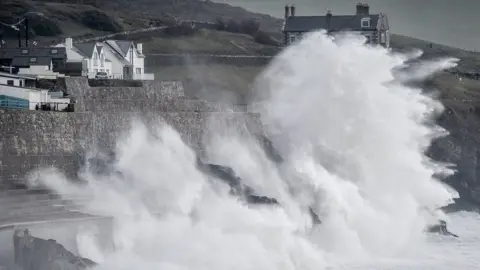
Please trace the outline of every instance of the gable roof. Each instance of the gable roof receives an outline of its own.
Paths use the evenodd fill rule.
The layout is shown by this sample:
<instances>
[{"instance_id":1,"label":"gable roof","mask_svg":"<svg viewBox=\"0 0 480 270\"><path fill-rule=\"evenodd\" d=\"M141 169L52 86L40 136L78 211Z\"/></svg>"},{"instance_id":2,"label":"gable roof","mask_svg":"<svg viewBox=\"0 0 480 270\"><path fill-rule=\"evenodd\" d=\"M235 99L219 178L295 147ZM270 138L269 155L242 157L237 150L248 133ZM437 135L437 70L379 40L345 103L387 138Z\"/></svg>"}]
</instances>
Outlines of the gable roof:
<instances>
[{"instance_id":1,"label":"gable roof","mask_svg":"<svg viewBox=\"0 0 480 270\"><path fill-rule=\"evenodd\" d=\"M107 40L103 43L106 44L110 49L110 50L114 55L121 63L122 65L127 66L131 66L132 64L125 59L126 54L128 53L128 48L127 50L124 54L122 50L118 45L116 40ZM128 43L132 43L134 42L130 42Z\"/></svg>"},{"instance_id":2,"label":"gable roof","mask_svg":"<svg viewBox=\"0 0 480 270\"><path fill-rule=\"evenodd\" d=\"M106 40L105 42L109 45L118 53L122 56L125 57L133 43L132 41L111 40L110 40Z\"/></svg>"},{"instance_id":3,"label":"gable roof","mask_svg":"<svg viewBox=\"0 0 480 270\"><path fill-rule=\"evenodd\" d=\"M0 77L5 77L9 78L20 79L35 80L36 79L28 76L15 74L11 74L6 72L1 72L0 70Z\"/></svg>"},{"instance_id":4,"label":"gable roof","mask_svg":"<svg viewBox=\"0 0 480 270\"><path fill-rule=\"evenodd\" d=\"M51 64L52 58L48 57L14 57L12 61L11 65L17 67L28 67L33 65L37 65L46 66Z\"/></svg>"},{"instance_id":5,"label":"gable roof","mask_svg":"<svg viewBox=\"0 0 480 270\"><path fill-rule=\"evenodd\" d=\"M327 16L290 16L285 22L284 32L306 32L323 29L330 31L353 30L376 30L380 15L378 14L372 14L370 15L331 15L329 24ZM364 28L361 27L361 20L364 18L370 18L370 27Z\"/></svg>"},{"instance_id":6,"label":"gable roof","mask_svg":"<svg viewBox=\"0 0 480 270\"><path fill-rule=\"evenodd\" d=\"M90 58L93 56L93 52L96 45L96 43L82 43L80 44L73 44L73 48L74 46L77 50L79 52L84 56L88 58Z\"/></svg>"}]
</instances>

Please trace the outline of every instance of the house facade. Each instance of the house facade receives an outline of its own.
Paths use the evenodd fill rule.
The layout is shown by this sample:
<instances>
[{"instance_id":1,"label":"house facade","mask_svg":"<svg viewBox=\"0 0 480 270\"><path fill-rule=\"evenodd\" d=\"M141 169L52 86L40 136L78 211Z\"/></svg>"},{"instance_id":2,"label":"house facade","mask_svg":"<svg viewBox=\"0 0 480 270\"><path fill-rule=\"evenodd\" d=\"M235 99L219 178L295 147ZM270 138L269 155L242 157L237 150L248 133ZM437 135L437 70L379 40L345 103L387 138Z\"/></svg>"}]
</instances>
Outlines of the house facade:
<instances>
[{"instance_id":1,"label":"house facade","mask_svg":"<svg viewBox=\"0 0 480 270\"><path fill-rule=\"evenodd\" d=\"M153 74L145 73L144 62L145 56L143 53L143 45L139 43L135 45L133 41L113 40L107 40L102 44L105 44L105 47L110 60L112 61L114 68L114 77L120 76L124 79L143 80L153 80L154 78Z\"/></svg>"},{"instance_id":2,"label":"house facade","mask_svg":"<svg viewBox=\"0 0 480 270\"><path fill-rule=\"evenodd\" d=\"M153 74L146 74L144 67L144 56L142 50L142 44L140 43L135 45L133 41L108 40L101 42L97 42L74 44L72 38L67 38L63 44L56 45L56 47L65 47L67 55L67 66L76 66L76 69L81 69L81 76L86 76L93 79L98 72L106 72L109 78L116 79L151 80L155 79Z\"/></svg>"},{"instance_id":3,"label":"house facade","mask_svg":"<svg viewBox=\"0 0 480 270\"><path fill-rule=\"evenodd\" d=\"M43 78L54 79L60 76L65 67L66 53L64 49L47 47L41 48L34 47L36 48L0 48L0 66L2 70L12 74L31 75L37 78Z\"/></svg>"},{"instance_id":4,"label":"house facade","mask_svg":"<svg viewBox=\"0 0 480 270\"><path fill-rule=\"evenodd\" d=\"M69 69L81 69L76 75L85 76L89 78L95 78L95 75L99 72L106 72L110 77L112 73L112 65L111 61L106 58L104 51L103 44L95 42L91 43L73 44L72 38L66 38L65 43L56 45L55 47L61 47L65 48L67 56L66 66L73 67Z\"/></svg>"},{"instance_id":5,"label":"house facade","mask_svg":"<svg viewBox=\"0 0 480 270\"><path fill-rule=\"evenodd\" d=\"M302 38L305 33L320 30L324 30L331 34L347 31L357 32L365 36L368 44L379 45L388 48L390 47L390 30L387 16L383 13L375 14L371 14L369 4L356 4L356 13L352 15L335 15L330 11L324 16L296 16L294 6L285 6L285 20L283 29L284 39L284 44L289 45Z\"/></svg>"},{"instance_id":6,"label":"house facade","mask_svg":"<svg viewBox=\"0 0 480 270\"><path fill-rule=\"evenodd\" d=\"M71 102L70 97L66 97L63 92L52 92L47 89L41 89L35 88L35 84L36 78L28 76L17 75L8 73L0 72L0 108L8 108L32 110L39 110L43 106L47 105L54 110L63 110L67 108Z\"/></svg>"}]
</instances>

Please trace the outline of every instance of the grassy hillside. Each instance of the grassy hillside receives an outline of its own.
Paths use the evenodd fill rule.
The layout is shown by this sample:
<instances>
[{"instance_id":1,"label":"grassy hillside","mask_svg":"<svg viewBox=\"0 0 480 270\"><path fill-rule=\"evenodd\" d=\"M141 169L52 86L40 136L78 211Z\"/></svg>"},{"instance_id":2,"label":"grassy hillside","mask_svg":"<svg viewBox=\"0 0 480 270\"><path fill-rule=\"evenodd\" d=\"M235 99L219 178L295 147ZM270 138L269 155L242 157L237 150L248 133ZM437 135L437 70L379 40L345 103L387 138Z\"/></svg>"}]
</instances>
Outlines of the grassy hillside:
<instances>
[{"instance_id":1,"label":"grassy hillside","mask_svg":"<svg viewBox=\"0 0 480 270\"><path fill-rule=\"evenodd\" d=\"M277 32L280 28L283 22L268 15L252 13L240 8L208 1L178 0L137 0L133 1L121 0L117 1L101 0L1 0L0 5L0 22L11 24L15 22L17 17L22 17L25 12L41 12L45 16L36 16L32 15L30 21L31 35L39 40L49 40L54 37L99 35L107 33L119 32L125 30L143 28L152 24L157 25L173 24L177 19L184 20L199 20L212 21L221 20L228 21L232 20L238 22L253 19L257 21L262 30ZM5 38L15 38L17 33L13 30L0 24L0 30Z\"/></svg>"},{"instance_id":2,"label":"grassy hillside","mask_svg":"<svg viewBox=\"0 0 480 270\"><path fill-rule=\"evenodd\" d=\"M400 35L392 35L391 38L392 47L396 49L401 51L408 50L415 48L421 49L424 53L424 58L431 58L447 56L454 57L460 59L459 68L465 71L472 71L478 69L480 66L480 53L467 51L461 49L433 43L426 41Z\"/></svg>"}]
</instances>

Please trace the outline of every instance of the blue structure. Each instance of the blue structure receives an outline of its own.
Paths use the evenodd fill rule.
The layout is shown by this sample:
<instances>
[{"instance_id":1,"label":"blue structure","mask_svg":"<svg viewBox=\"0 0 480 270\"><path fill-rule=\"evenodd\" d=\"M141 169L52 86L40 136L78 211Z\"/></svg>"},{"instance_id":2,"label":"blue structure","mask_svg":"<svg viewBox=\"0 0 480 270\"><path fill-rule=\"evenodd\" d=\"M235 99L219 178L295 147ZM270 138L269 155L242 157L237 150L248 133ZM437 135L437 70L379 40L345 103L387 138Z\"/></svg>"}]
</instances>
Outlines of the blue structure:
<instances>
[{"instance_id":1,"label":"blue structure","mask_svg":"<svg viewBox=\"0 0 480 270\"><path fill-rule=\"evenodd\" d=\"M29 101L25 99L22 99L14 97L4 95L0 95L0 108L4 108L21 109L29 109Z\"/></svg>"}]
</instances>

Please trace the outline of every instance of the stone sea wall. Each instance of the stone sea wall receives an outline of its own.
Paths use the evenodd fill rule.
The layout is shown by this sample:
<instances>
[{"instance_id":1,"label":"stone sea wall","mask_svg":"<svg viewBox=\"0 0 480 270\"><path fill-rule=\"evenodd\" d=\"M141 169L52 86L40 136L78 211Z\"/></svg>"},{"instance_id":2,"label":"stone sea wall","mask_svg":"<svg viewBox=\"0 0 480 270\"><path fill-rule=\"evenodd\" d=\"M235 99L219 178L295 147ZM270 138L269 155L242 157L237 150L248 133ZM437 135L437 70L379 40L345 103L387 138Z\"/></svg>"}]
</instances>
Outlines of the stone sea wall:
<instances>
[{"instance_id":1,"label":"stone sea wall","mask_svg":"<svg viewBox=\"0 0 480 270\"><path fill-rule=\"evenodd\" d=\"M118 136L129 129L132 119L140 119L150 125L162 121L169 124L178 130L184 141L198 152L202 153L202 143L206 125L213 119L218 120L223 118L227 122L249 123L248 128L252 125L256 125L256 121L246 121L253 116L240 112L234 112L223 106L200 100L189 100L184 96L182 84L178 82L146 82L143 87L90 87L87 80L83 78L65 78L67 92L76 98L75 113L16 110L0 110L0 180L0 189L22 188L27 173L35 168L47 166L56 166L73 178L84 160L86 152L96 149L109 151L113 149Z\"/></svg>"}]
</instances>

